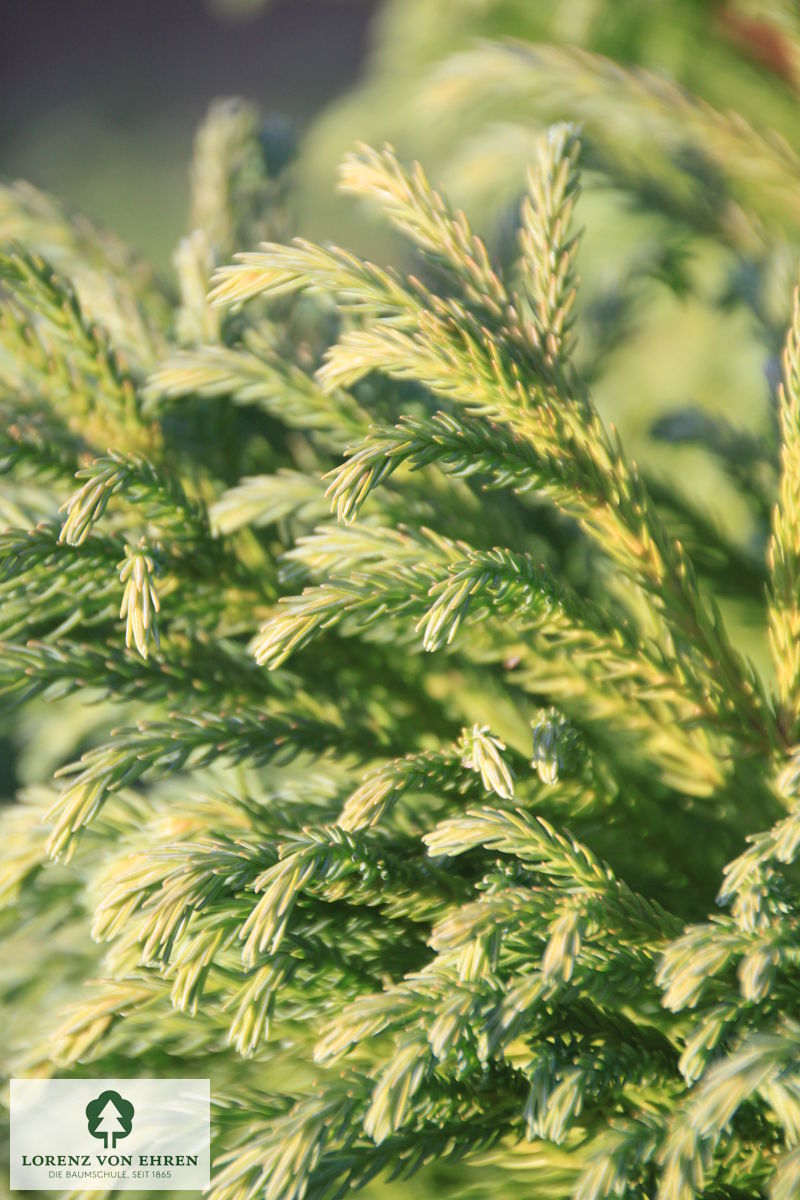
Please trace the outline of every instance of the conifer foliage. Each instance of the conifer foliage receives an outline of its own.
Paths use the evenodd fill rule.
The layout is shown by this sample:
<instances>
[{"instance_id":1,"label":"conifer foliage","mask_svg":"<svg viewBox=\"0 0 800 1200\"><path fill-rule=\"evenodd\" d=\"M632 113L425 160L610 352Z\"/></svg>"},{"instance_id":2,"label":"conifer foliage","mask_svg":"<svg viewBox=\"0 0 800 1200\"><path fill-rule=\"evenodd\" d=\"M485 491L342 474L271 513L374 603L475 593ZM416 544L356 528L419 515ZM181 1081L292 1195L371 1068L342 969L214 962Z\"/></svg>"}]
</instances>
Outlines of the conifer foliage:
<instances>
[{"instance_id":1,"label":"conifer foliage","mask_svg":"<svg viewBox=\"0 0 800 1200\"><path fill-rule=\"evenodd\" d=\"M344 250L286 238L286 169L270 170L256 119L245 105L216 105L196 143L194 229L175 255L179 292L171 297L130 253L29 188L6 188L1 197L3 531L0 537L0 691L27 729L90 710L52 784L28 788L3 813L4 1005L25 1015L7 1066L42 1073L211 1073L216 1153L212 1200L325 1200L423 1170L481 1194L723 1200L800 1195L799 807L800 304L786 339L773 529L764 568L738 582L762 595L777 683L767 686L738 650L713 598L725 538L642 474L598 412L573 354L578 289L581 138L572 124L551 125L536 144L512 262L501 264L419 167L406 168L389 148L358 147L342 165L342 188L376 205L409 244L410 272L376 266ZM717 118L689 107L700 136ZM776 175L792 168L782 147L771 162Z\"/></svg>"}]
</instances>

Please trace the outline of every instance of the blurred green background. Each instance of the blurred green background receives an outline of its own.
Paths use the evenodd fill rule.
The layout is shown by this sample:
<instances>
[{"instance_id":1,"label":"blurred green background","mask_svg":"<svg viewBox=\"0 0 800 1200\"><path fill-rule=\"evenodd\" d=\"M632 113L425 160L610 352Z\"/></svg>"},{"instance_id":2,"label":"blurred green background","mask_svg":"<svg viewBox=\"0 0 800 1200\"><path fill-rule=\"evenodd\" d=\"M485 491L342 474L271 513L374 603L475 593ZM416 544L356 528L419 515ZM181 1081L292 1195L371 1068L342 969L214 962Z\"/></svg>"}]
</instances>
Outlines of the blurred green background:
<instances>
[{"instance_id":1,"label":"blurred green background","mask_svg":"<svg viewBox=\"0 0 800 1200\"><path fill-rule=\"evenodd\" d=\"M187 170L194 133L214 96L245 94L265 111L287 114L301 132L320 108L357 81L366 55L370 19L377 4L361 0L339 4L323 0L290 0L264 5L241 0L23 0L19 3L0 3L0 173L6 179L25 177L109 226L163 267L186 226L188 198Z\"/></svg>"}]
</instances>

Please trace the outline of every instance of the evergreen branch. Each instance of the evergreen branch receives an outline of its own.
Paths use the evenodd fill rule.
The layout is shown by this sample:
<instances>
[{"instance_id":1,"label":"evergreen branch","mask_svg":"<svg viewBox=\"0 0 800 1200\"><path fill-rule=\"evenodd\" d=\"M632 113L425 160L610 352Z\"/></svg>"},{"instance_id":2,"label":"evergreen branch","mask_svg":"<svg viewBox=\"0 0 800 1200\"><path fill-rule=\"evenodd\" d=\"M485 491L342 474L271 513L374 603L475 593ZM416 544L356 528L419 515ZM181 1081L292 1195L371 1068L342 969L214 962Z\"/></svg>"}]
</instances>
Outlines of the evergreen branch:
<instances>
[{"instance_id":1,"label":"evergreen branch","mask_svg":"<svg viewBox=\"0 0 800 1200\"><path fill-rule=\"evenodd\" d=\"M156 616L160 609L160 601L153 581L154 565L152 558L140 549L134 550L126 546L126 557L119 565L120 580L125 586L119 617L126 618L126 636L125 643L128 648L133 644L143 658L147 658L151 639L159 647L159 637Z\"/></svg>"},{"instance_id":2,"label":"evergreen branch","mask_svg":"<svg viewBox=\"0 0 800 1200\"><path fill-rule=\"evenodd\" d=\"M9 530L0 534L0 595L4 601L0 613L0 628L5 638L12 638L23 629L29 635L45 629L51 634L57 630L62 633L79 622L95 623L112 617L117 591L112 571L124 548L114 539L95 536L79 548L59 544L59 529L56 523L43 523L31 531Z\"/></svg>"},{"instance_id":3,"label":"evergreen branch","mask_svg":"<svg viewBox=\"0 0 800 1200\"><path fill-rule=\"evenodd\" d=\"M746 947L747 938L731 919L717 917L712 923L690 927L666 949L656 980L665 991L663 1003L669 1008L677 1011L695 1005L711 979L727 968Z\"/></svg>"},{"instance_id":4,"label":"evergreen branch","mask_svg":"<svg viewBox=\"0 0 800 1200\"><path fill-rule=\"evenodd\" d=\"M180 240L173 254L173 263L178 282L181 304L175 319L177 339L181 346L192 347L203 345L214 345L220 342L223 328L222 314L211 306L208 300L208 286L210 277L216 262L213 248L205 229L195 229Z\"/></svg>"},{"instance_id":5,"label":"evergreen branch","mask_svg":"<svg viewBox=\"0 0 800 1200\"><path fill-rule=\"evenodd\" d=\"M309 892L331 903L346 898L349 904L378 908L387 920L407 919L426 926L447 904L438 885L445 883L447 891L457 891L455 884L440 877L440 872L431 873L424 860L415 859L410 851L418 851L418 842L404 843L344 829L337 825L303 832L278 848L279 861L259 874L252 882L252 890L261 896L239 931L243 944L243 961L251 967L265 954L272 957L280 950L296 905L302 893Z\"/></svg>"},{"instance_id":6,"label":"evergreen branch","mask_svg":"<svg viewBox=\"0 0 800 1200\"><path fill-rule=\"evenodd\" d=\"M95 987L95 995L89 1000L84 1000L73 1008L51 1035L47 1048L47 1058L59 1066L70 1067L91 1056L91 1051L120 1018L152 1009L159 998L149 981L132 979L103 981Z\"/></svg>"},{"instance_id":7,"label":"evergreen branch","mask_svg":"<svg viewBox=\"0 0 800 1200\"><path fill-rule=\"evenodd\" d=\"M8 405L0 405L0 475L29 472L44 479L59 479L73 476L78 467L78 458L82 448L79 443L60 422L44 409L38 410L31 405L22 413Z\"/></svg>"},{"instance_id":8,"label":"evergreen branch","mask_svg":"<svg viewBox=\"0 0 800 1200\"><path fill-rule=\"evenodd\" d=\"M782 1082L785 1105L778 1104L774 1111L787 1121L789 1136L793 1137L800 1117L800 1085L793 1074L797 1048L797 1030L791 1026L776 1033L762 1033L748 1038L741 1047L712 1066L684 1108L677 1113L659 1157L662 1168L657 1200L686 1200L704 1187L708 1160L739 1109L753 1097L760 1095L768 1102L777 1098L771 1088Z\"/></svg>"},{"instance_id":9,"label":"evergreen branch","mask_svg":"<svg viewBox=\"0 0 800 1200\"><path fill-rule=\"evenodd\" d=\"M181 701L194 703L200 697L225 696L234 701L262 702L265 697L263 675L255 670L252 659L232 644L207 645L174 637L169 640L169 655L161 655L144 663L136 654L118 655L118 637L103 642L97 637L91 642L77 642L61 636L56 644L31 639L25 644L0 641L0 691L6 710L42 694L52 701L74 692L94 691L98 698L131 697L143 702L166 699L175 704Z\"/></svg>"},{"instance_id":10,"label":"evergreen branch","mask_svg":"<svg viewBox=\"0 0 800 1200\"><path fill-rule=\"evenodd\" d=\"M213 270L239 247L252 245L263 237L280 235L286 223L284 187L279 170L273 179L257 110L237 97L214 102L196 134L191 172L190 234L181 240L174 256L182 300L176 316L178 339L184 345L219 342L223 316L208 300L208 284Z\"/></svg>"},{"instance_id":11,"label":"evergreen branch","mask_svg":"<svg viewBox=\"0 0 800 1200\"><path fill-rule=\"evenodd\" d=\"M681 924L658 905L631 892L614 874L610 867L598 860L587 847L567 834L560 833L541 817L531 818L522 810L498 810L485 807L469 811L464 815L443 822L422 838L432 856L458 856L480 846L516 857L559 887L580 888L588 893L602 895L609 909L651 936L664 937L677 931ZM555 935L562 941L563 930Z\"/></svg>"},{"instance_id":12,"label":"evergreen branch","mask_svg":"<svg viewBox=\"0 0 800 1200\"><path fill-rule=\"evenodd\" d=\"M515 908L515 889L506 889L502 895L486 897L483 902L460 909L441 923L431 942L438 955L422 972L410 976L387 993L358 1000L316 1048L315 1057L325 1060L339 1055L355 1044L365 1045L380 1034L392 1031L397 1035L394 1056L379 1076L364 1121L365 1130L380 1143L412 1118L416 1095L431 1077L433 1064L454 1064L460 1075L475 1054L485 1066L501 1046L490 1029L498 1013L492 996L499 982L499 963L505 943L524 938L524 954L529 957L538 934L531 935L530 925L546 915L548 900L532 891L522 891ZM621 917L636 945L670 928L669 922L622 889L619 894ZM578 1108L596 1086L600 1092L618 1079L619 1061L611 1056L602 1066L608 1074L601 1084L594 1066L577 1093ZM542 961L556 960L565 983L571 978L571 965L565 958L563 928L556 922ZM646 1072L672 1065L672 1057L662 1039L654 1038L649 1045ZM554 1122L545 1135L560 1138L569 1115L554 1095L547 1119ZM512 986L506 994L514 1004L515 1023L504 1027L503 1045L509 1044L519 1033L523 1007ZM576 950L586 962L581 981L588 983L596 972L596 961L578 945ZM532 996L529 978L525 980L529 1005L546 994L538 979ZM640 1054L623 1068L629 1081L641 1068ZM631 946L620 953L627 974L632 966ZM539 1014L540 1032L545 1033L550 1018L545 1010ZM628 1041L634 1031L623 1019L622 1042ZM598 1034L598 1020L589 1014L592 1041ZM490 1028L483 1025L488 1001ZM422 1017L425 1033L418 1032ZM541 1105L547 1106L546 1090Z\"/></svg>"},{"instance_id":13,"label":"evergreen branch","mask_svg":"<svg viewBox=\"0 0 800 1200\"><path fill-rule=\"evenodd\" d=\"M125 543L95 533L78 547L60 541L58 524L44 523L30 531L10 530L0 536L0 595L3 599L0 620L1 635L10 640L23 631L30 636L62 636L78 624L105 625L114 618L120 594L115 578L144 547L125 548ZM232 629L250 628L253 612L264 611L264 579L248 587L232 557L210 553L196 559L164 552L152 545L147 554L154 566L143 563L131 578L125 570L124 615L135 615L138 599L144 600L144 591L139 592L137 581L166 569L170 570L161 588L162 596L174 592L179 582L185 584L182 604L172 618L172 631L178 636L204 636L212 628L218 636L229 636ZM220 588L218 572L222 563L232 572L228 587Z\"/></svg>"},{"instance_id":14,"label":"evergreen branch","mask_svg":"<svg viewBox=\"0 0 800 1200\"><path fill-rule=\"evenodd\" d=\"M435 266L443 270L469 303L500 321L505 319L510 300L499 274L493 266L483 242L472 231L463 212L453 212L443 196L431 188L419 163L415 163L408 172L400 165L392 148L385 145L380 152L362 143L355 152L346 156L340 169L340 187L344 192L376 201L398 229L409 236Z\"/></svg>"},{"instance_id":15,"label":"evergreen branch","mask_svg":"<svg viewBox=\"0 0 800 1200\"><path fill-rule=\"evenodd\" d=\"M451 563L447 578L432 581L427 597L432 601L416 628L423 628L423 648L430 652L451 643L467 614L476 606L489 602L490 611L499 615L517 616L522 613L533 615L539 609L545 617L551 609L567 610L563 595L545 571L537 567L525 556L517 555L505 549L496 548L486 553L470 552L463 560Z\"/></svg>"},{"instance_id":16,"label":"evergreen branch","mask_svg":"<svg viewBox=\"0 0 800 1200\"><path fill-rule=\"evenodd\" d=\"M506 811L485 808L445 822L423 838L431 855L460 855L475 847L480 846L519 856L523 861L535 863L538 870L555 879L569 879L591 889L604 888L614 879L608 868L598 862L588 849L567 836L559 834L542 818L532 820L522 810Z\"/></svg>"},{"instance_id":17,"label":"evergreen branch","mask_svg":"<svg viewBox=\"0 0 800 1200\"><path fill-rule=\"evenodd\" d=\"M703 678L701 693L713 690L725 704L737 695L738 713L731 714L756 741L775 738L757 679L732 648L718 612L701 598L690 560L680 543L670 538L648 497L638 470L627 463L617 437L609 436L596 413L587 414L584 406L544 399L532 406L519 380L518 368L497 342L488 342L483 335L429 313L421 317L419 334L379 326L345 335L320 375L326 386L350 385L365 372L376 368L393 377L418 379L439 394L469 405L472 412L501 422L530 445L539 460L537 487L568 515L574 517L627 574L645 589L657 611L677 632Z\"/></svg>"},{"instance_id":18,"label":"evergreen branch","mask_svg":"<svg viewBox=\"0 0 800 1200\"><path fill-rule=\"evenodd\" d=\"M780 393L781 455L781 473L779 497L773 513L772 534L768 552L770 575L769 631L772 656L776 671L782 727L788 743L792 744L800 731L800 561L800 288L795 293L793 320L786 341L783 362L784 378Z\"/></svg>"},{"instance_id":19,"label":"evergreen branch","mask_svg":"<svg viewBox=\"0 0 800 1200\"><path fill-rule=\"evenodd\" d=\"M0 878L0 909L7 908L18 900L27 879L41 867L44 835L42 827L43 814L52 797L43 790L30 789L15 803L5 807L0 818L0 828L4 849Z\"/></svg>"},{"instance_id":20,"label":"evergreen branch","mask_svg":"<svg viewBox=\"0 0 800 1200\"><path fill-rule=\"evenodd\" d=\"M207 539L209 535L207 519L200 505L190 502L177 478L163 474L153 463L141 457L112 451L106 457L98 459L76 472L76 478L86 480L61 508L68 512L58 539L71 545L79 545L83 543L94 525L102 516L112 496L122 494L131 504L140 506L150 520L168 527L172 536L179 538L186 535L186 526L193 536Z\"/></svg>"},{"instance_id":21,"label":"evergreen branch","mask_svg":"<svg viewBox=\"0 0 800 1200\"><path fill-rule=\"evenodd\" d=\"M354 831L377 825L407 793L420 791L446 792L455 790L461 795L471 790L472 779L464 774L464 767L480 775L482 788L507 798L513 793L513 774L499 752L506 748L480 728L476 731L465 730L457 743L438 751L428 751L389 761L369 772L361 783L346 799L337 823L344 829Z\"/></svg>"},{"instance_id":22,"label":"evergreen branch","mask_svg":"<svg viewBox=\"0 0 800 1200\"><path fill-rule=\"evenodd\" d=\"M53 352L63 357L68 347L70 357L67 372L80 372L82 389L89 400L87 408L92 409L98 397L112 405L116 416L124 422L125 428L137 425L138 403L134 383L104 331L85 317L76 294L67 282L59 277L43 259L20 248L0 255L0 281L9 289L15 301L31 313L53 341Z\"/></svg>"},{"instance_id":23,"label":"evergreen branch","mask_svg":"<svg viewBox=\"0 0 800 1200\"><path fill-rule=\"evenodd\" d=\"M290 245L264 243L259 251L236 254L234 265L219 269L213 276L212 303L221 305L238 304L258 296L273 297L305 290L335 295L344 311L379 317L401 328L414 322L422 304L416 294L404 286L396 274L366 262L339 248L328 250L301 239L294 239Z\"/></svg>"},{"instance_id":24,"label":"evergreen branch","mask_svg":"<svg viewBox=\"0 0 800 1200\"><path fill-rule=\"evenodd\" d=\"M353 618L362 629L386 616L397 616L409 611L418 616L417 630L424 627L423 647L432 651L451 641L468 611L477 608L511 616L524 613L531 623L564 605L558 588L543 569L536 567L529 558L499 549L481 553L461 544L435 543L433 536L386 538L386 531L370 530L363 546L351 536L337 543L324 534L301 544L302 561L314 563L315 571L326 570L330 559L334 574L327 583L305 589L300 596L283 598L274 618L264 627L253 648L258 663L274 670L292 653L306 645L319 631Z\"/></svg>"},{"instance_id":25,"label":"evergreen branch","mask_svg":"<svg viewBox=\"0 0 800 1200\"><path fill-rule=\"evenodd\" d=\"M312 525L325 515L327 506L318 480L302 473L282 469L274 475L262 475L243 478L235 487L227 489L210 507L209 516L213 530L221 534L229 534L245 526L260 528L290 518L302 527Z\"/></svg>"},{"instance_id":26,"label":"evergreen branch","mask_svg":"<svg viewBox=\"0 0 800 1200\"><path fill-rule=\"evenodd\" d=\"M770 1200L791 1200L792 1196L796 1194L800 1185L800 1153L796 1147L779 1157L777 1161L775 1174L770 1185Z\"/></svg>"},{"instance_id":27,"label":"evergreen branch","mask_svg":"<svg viewBox=\"0 0 800 1200\"><path fill-rule=\"evenodd\" d=\"M165 331L170 319L169 305L151 266L106 230L100 230L83 217L70 212L51 196L22 180L0 187L0 240L10 244L22 245L53 264L74 286L83 310L93 320L101 320L115 342L132 361L143 365L151 362L162 352Z\"/></svg>"},{"instance_id":28,"label":"evergreen branch","mask_svg":"<svg viewBox=\"0 0 800 1200\"><path fill-rule=\"evenodd\" d=\"M74 850L77 834L94 819L108 793L133 784L147 772L158 770L162 773L182 770L190 760L195 767L222 757L231 761L288 762L303 750L341 744L341 731L322 722L280 715L250 715L246 712L216 713L202 711L188 714L174 714L164 722L143 722L135 729L121 729L115 740L84 755L79 762L60 770L59 775L74 776L46 817L54 823L47 850L54 857L69 857Z\"/></svg>"},{"instance_id":29,"label":"evergreen branch","mask_svg":"<svg viewBox=\"0 0 800 1200\"><path fill-rule=\"evenodd\" d=\"M215 101L197 132L191 169L191 229L202 231L211 247L216 261L230 254L239 245L250 240L248 225L252 214L263 204L267 194L267 167L260 143L258 113L254 107L238 98Z\"/></svg>"},{"instance_id":30,"label":"evergreen branch","mask_svg":"<svg viewBox=\"0 0 800 1200\"><path fill-rule=\"evenodd\" d=\"M455 414L439 412L429 418L403 417L396 426L373 426L360 446L349 451L347 461L329 473L328 493L339 520L353 521L372 491L381 484L402 464L407 463L413 472L434 463L455 477L488 476L493 487L510 487L522 492L537 485L537 457L526 443L502 427Z\"/></svg>"},{"instance_id":31,"label":"evergreen branch","mask_svg":"<svg viewBox=\"0 0 800 1200\"><path fill-rule=\"evenodd\" d=\"M332 395L327 394L300 368L264 353L264 348L252 342L252 347L235 348L208 346L178 352L160 367L150 379L146 393L149 405L191 397L228 398L238 405L261 407L291 428L317 430L338 449L363 431L369 424L356 402L342 392Z\"/></svg>"},{"instance_id":32,"label":"evergreen branch","mask_svg":"<svg viewBox=\"0 0 800 1200\"><path fill-rule=\"evenodd\" d=\"M78 546L64 545L60 540L59 525L54 522L43 522L31 530L6 529L0 532L0 560L3 581L12 581L39 568L57 563L66 565L82 561L88 564L94 560L98 562L107 562L119 557L121 543L116 539L95 534L88 542Z\"/></svg>"},{"instance_id":33,"label":"evergreen branch","mask_svg":"<svg viewBox=\"0 0 800 1200\"><path fill-rule=\"evenodd\" d=\"M357 1100L334 1093L298 1102L284 1118L279 1118L262 1131L262 1138L244 1147L229 1151L218 1160L211 1196L212 1200L250 1200L258 1194L263 1194L266 1200L303 1200L308 1188L309 1178L327 1145L349 1126L357 1109Z\"/></svg>"},{"instance_id":34,"label":"evergreen branch","mask_svg":"<svg viewBox=\"0 0 800 1200\"><path fill-rule=\"evenodd\" d=\"M423 96L429 113L441 121L456 115L460 124L471 115L484 119L511 111L516 122L520 111L536 113L540 120L569 119L580 123L589 158L649 201L706 232L710 230L748 253L761 245L765 227L775 222L784 228L797 229L790 201L800 176L800 161L795 150L778 133L761 133L736 113L723 113L664 78L640 68L628 68L582 48L526 44L510 41L491 43L452 56L433 71Z\"/></svg>"},{"instance_id":35,"label":"evergreen branch","mask_svg":"<svg viewBox=\"0 0 800 1200\"><path fill-rule=\"evenodd\" d=\"M476 724L469 730L464 730L460 742L460 748L462 752L462 764L470 770L480 775L485 791L493 793L504 799L512 799L514 791L513 776L501 753L506 750L506 744L490 734L488 725L481 727Z\"/></svg>"},{"instance_id":36,"label":"evergreen branch","mask_svg":"<svg viewBox=\"0 0 800 1200\"><path fill-rule=\"evenodd\" d=\"M229 1150L218 1160L219 1171L212 1185L211 1200L250 1200L260 1193L268 1200L302 1200L307 1195L324 1200L336 1200L388 1170L394 1178L412 1174L425 1163L460 1157L491 1146L513 1125L512 1112L517 1103L516 1095L509 1096L509 1079L498 1081L492 1089L495 1100L491 1119L480 1103L480 1095L467 1088L436 1089L427 1105L422 1106L413 1126L387 1138L377 1147L371 1138L358 1135L369 1080L359 1075L336 1087L331 1081L324 1092L299 1099L289 1112L263 1127L263 1136L254 1143Z\"/></svg>"},{"instance_id":37,"label":"evergreen branch","mask_svg":"<svg viewBox=\"0 0 800 1200\"><path fill-rule=\"evenodd\" d=\"M722 885L718 894L718 902L723 903L734 902L734 914L740 928L750 933L770 923L770 909L776 901L781 905L784 899L774 895L775 865L789 866L795 862L800 852L800 811L797 800L800 789L800 757L795 749L777 779L775 789L790 811L767 830L747 835L748 848L726 866Z\"/></svg>"},{"instance_id":38,"label":"evergreen branch","mask_svg":"<svg viewBox=\"0 0 800 1200\"><path fill-rule=\"evenodd\" d=\"M536 721L532 723L532 762L542 783L549 785L556 783L560 773L568 765L576 750L577 741L576 732L571 723L553 705L541 711Z\"/></svg>"},{"instance_id":39,"label":"evergreen branch","mask_svg":"<svg viewBox=\"0 0 800 1200\"><path fill-rule=\"evenodd\" d=\"M499 414L510 424L509 415L528 408L530 397L519 367L512 357L504 356L485 330L475 326L465 308L456 316L451 303L444 312L421 311L418 318L418 329L402 328L386 323L346 332L327 353L325 363L317 375L324 389L348 388L373 371L380 371L393 378L418 381L435 393L469 406L471 414Z\"/></svg>"},{"instance_id":40,"label":"evergreen branch","mask_svg":"<svg viewBox=\"0 0 800 1200\"><path fill-rule=\"evenodd\" d=\"M530 313L534 344L541 352L548 367L565 363L569 355L577 281L575 266L579 239L571 233L572 212L581 188L576 164L580 147L574 130L568 126L554 126L544 135L538 144L538 161L528 172L528 189L521 213L519 276L521 295L516 301L518 307Z\"/></svg>"},{"instance_id":41,"label":"evergreen branch","mask_svg":"<svg viewBox=\"0 0 800 1200\"><path fill-rule=\"evenodd\" d=\"M14 530L0 535L0 594L4 600L0 627L5 638L12 639L21 628L30 633L46 627L51 636L65 633L76 624L106 622L112 615L116 594L108 574L115 564L120 581L125 584L119 616L127 619L126 646L133 644L145 658L151 638L159 643L154 617L161 605L154 585L155 563L142 547L121 546L114 540L95 536L77 545L62 542L56 526L44 524L26 533ZM32 581L41 585L32 598L29 589Z\"/></svg>"},{"instance_id":42,"label":"evergreen branch","mask_svg":"<svg viewBox=\"0 0 800 1200\"><path fill-rule=\"evenodd\" d=\"M607 632L592 607L574 598L528 558L497 549L488 553L425 536L387 535L387 531L350 527L302 540L289 557L307 563L327 581L296 596L283 599L252 646L258 662L273 668L327 629L341 626L345 635L379 628L389 619L413 617L417 631L423 630L423 649L432 650L446 644L467 617L470 629L460 643L462 652L482 660L508 657L511 631L522 641L511 642L520 658L516 681L536 695L548 694L583 721L591 721L597 737L608 738L608 718L613 712L617 748L623 729L634 743L646 744L650 764L658 760L668 779L697 794L709 794L719 779L719 769L702 741L675 728L664 730L663 711L688 726L696 719L666 665L626 639L621 631ZM496 637L484 618L498 620ZM602 692L594 683L602 678Z\"/></svg>"}]
</instances>

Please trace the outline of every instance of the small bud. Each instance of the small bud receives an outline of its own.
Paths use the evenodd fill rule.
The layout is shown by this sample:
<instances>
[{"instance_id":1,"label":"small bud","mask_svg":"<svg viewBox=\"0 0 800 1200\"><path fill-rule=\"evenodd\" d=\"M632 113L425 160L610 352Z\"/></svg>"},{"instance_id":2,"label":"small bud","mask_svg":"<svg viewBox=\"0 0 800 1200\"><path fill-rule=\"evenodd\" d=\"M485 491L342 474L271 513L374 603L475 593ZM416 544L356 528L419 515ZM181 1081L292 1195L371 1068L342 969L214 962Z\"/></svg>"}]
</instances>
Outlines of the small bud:
<instances>
[{"instance_id":1,"label":"small bud","mask_svg":"<svg viewBox=\"0 0 800 1200\"><path fill-rule=\"evenodd\" d=\"M513 775L501 756L506 747L503 742L489 734L488 727L475 724L471 730L465 730L462 734L460 745L462 753L462 762L465 767L480 774L485 788L505 799L511 799L514 794Z\"/></svg>"},{"instance_id":2,"label":"small bud","mask_svg":"<svg viewBox=\"0 0 800 1200\"><path fill-rule=\"evenodd\" d=\"M533 741L533 754L531 765L536 769L542 784L551 785L558 781L560 772L569 768L574 759L576 744L576 733L569 720L554 707L541 710L538 719L532 723Z\"/></svg>"},{"instance_id":3,"label":"small bud","mask_svg":"<svg viewBox=\"0 0 800 1200\"><path fill-rule=\"evenodd\" d=\"M134 645L143 658L148 658L150 639L159 647L159 638L156 615L160 609L160 602L153 582L154 566L152 558L140 549L134 550L126 545L126 559L119 564L120 580L125 586L120 613L120 618L126 618L126 647Z\"/></svg>"}]
</instances>

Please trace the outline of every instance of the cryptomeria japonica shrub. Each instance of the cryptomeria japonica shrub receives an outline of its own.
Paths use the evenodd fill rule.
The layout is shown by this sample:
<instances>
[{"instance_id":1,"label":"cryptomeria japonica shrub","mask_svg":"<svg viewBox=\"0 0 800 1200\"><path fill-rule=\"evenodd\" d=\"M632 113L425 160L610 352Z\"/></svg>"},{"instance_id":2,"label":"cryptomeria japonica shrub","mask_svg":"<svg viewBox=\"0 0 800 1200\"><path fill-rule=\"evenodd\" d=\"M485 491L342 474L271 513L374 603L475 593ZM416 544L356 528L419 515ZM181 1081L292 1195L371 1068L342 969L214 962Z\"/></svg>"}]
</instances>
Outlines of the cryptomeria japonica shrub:
<instances>
[{"instance_id":1,"label":"cryptomeria japonica shrub","mask_svg":"<svg viewBox=\"0 0 800 1200\"><path fill-rule=\"evenodd\" d=\"M591 397L604 336L582 358L577 350L581 130L552 124L535 141L511 250L495 256L417 166L404 166L390 148L359 147L342 165L342 189L375 204L408 242L403 270L373 264L343 249L288 238L288 171L272 167L255 114L239 102L216 105L196 140L192 232L178 247L174 295L127 250L24 185L0 195L3 530L0 540L0 687L29 747L41 746L57 778L27 786L3 813L4 964L0 978L10 1031L8 1067L19 1074L211 1074L216 1152L213 1200L322 1200L421 1169L424 1194L685 1199L800 1195L800 896L794 862L800 851L800 312L783 332L765 299L786 248L759 209L754 180L770 180L770 199L798 194L800 167L792 149L650 78L584 55L506 45L481 48L449 69L513 92L560 70L591 81L563 107L585 123L588 160L634 190L658 180L658 152L630 167L615 124L598 119L597 95L732 161L730 194L697 219L754 269L751 299L769 341L785 340L775 426L760 438L707 416L664 425L663 437L705 442L756 514L772 514L757 553L745 552L676 489L637 466ZM772 654L772 677L750 665L720 612L717 597L756 608ZM689 190L671 197L683 220L699 199ZM600 332L624 340L617 310Z\"/></svg>"}]
</instances>

